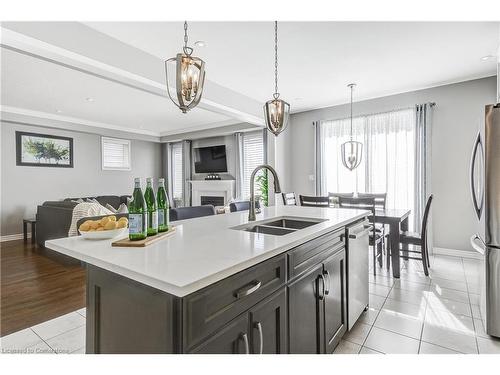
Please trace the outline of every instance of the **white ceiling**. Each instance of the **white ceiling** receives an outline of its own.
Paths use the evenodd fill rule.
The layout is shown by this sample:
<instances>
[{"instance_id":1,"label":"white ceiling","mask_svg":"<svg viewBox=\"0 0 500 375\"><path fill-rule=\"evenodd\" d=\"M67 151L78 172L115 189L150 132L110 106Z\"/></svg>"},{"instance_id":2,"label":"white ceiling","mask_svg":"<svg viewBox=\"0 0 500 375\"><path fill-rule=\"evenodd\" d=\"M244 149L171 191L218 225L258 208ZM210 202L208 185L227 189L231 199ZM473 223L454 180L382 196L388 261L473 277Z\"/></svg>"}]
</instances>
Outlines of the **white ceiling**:
<instances>
[{"instance_id":1,"label":"white ceiling","mask_svg":"<svg viewBox=\"0 0 500 375\"><path fill-rule=\"evenodd\" d=\"M279 90L283 98L291 103L293 112L328 106L347 102L349 94L346 85L352 81L358 84L355 100L377 97L487 76L495 75L495 60L484 62L479 59L486 55L495 55L499 44L499 22L493 22L320 22L279 22ZM208 78L222 85L262 102L269 100L273 92L274 54L274 27L272 22L190 22L189 27L190 41L202 40L207 43L206 47L195 49L195 54L205 59ZM91 22L86 25L161 58L172 56L180 49L183 35L182 22L160 22L138 23L123 22L109 23Z\"/></svg>"},{"instance_id":2,"label":"white ceiling","mask_svg":"<svg viewBox=\"0 0 500 375\"><path fill-rule=\"evenodd\" d=\"M187 115L181 113L167 98L139 90L37 58L2 48L1 53L1 71L2 105L44 112L55 115L76 117L85 120L123 127L124 132L130 129L146 130L157 134L167 131L185 131L192 127L205 124L227 121L227 117L201 109L191 112ZM93 98L91 103L86 98Z\"/></svg>"},{"instance_id":3,"label":"white ceiling","mask_svg":"<svg viewBox=\"0 0 500 375\"><path fill-rule=\"evenodd\" d=\"M173 134L241 122L234 113L241 112L256 115L255 109L260 113L260 104L269 99L273 93L274 51L273 22L191 22L189 28L190 42L205 40L207 47L195 48L195 54L203 58L207 65L207 79L214 84L206 95L217 95L217 102L212 108L219 113L199 107L184 115L165 97L61 64L1 47L1 73L2 105L84 120L111 125L108 129L121 129L151 135ZM487 76L495 75L495 60L481 62L481 56L497 54L499 23L459 23L285 22L279 24L279 88L283 98L291 103L293 113L347 102L349 93L346 85L352 81L358 84L354 100L360 100ZM51 42L76 53L135 74L160 84L164 81L162 60L178 53L182 45L183 22L108 22L79 24L72 22L43 24L27 22L1 25L41 41ZM87 102L86 97L92 97L95 101Z\"/></svg>"}]
</instances>

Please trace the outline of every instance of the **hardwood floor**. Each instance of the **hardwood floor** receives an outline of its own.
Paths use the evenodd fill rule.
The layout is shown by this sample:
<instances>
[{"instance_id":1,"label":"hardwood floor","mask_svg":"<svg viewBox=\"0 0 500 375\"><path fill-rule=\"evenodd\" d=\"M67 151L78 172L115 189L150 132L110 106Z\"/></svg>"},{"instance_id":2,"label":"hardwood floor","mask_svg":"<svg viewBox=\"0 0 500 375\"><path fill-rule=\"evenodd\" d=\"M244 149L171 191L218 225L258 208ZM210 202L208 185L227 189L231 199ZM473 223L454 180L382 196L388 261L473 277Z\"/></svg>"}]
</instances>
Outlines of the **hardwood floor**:
<instances>
[{"instance_id":1,"label":"hardwood floor","mask_svg":"<svg viewBox=\"0 0 500 375\"><path fill-rule=\"evenodd\" d=\"M70 264L61 257L49 250L42 249L29 242L25 243L21 240L0 243L1 265L1 314L0 337L73 311L85 307L85 269L78 264Z\"/></svg>"}]
</instances>

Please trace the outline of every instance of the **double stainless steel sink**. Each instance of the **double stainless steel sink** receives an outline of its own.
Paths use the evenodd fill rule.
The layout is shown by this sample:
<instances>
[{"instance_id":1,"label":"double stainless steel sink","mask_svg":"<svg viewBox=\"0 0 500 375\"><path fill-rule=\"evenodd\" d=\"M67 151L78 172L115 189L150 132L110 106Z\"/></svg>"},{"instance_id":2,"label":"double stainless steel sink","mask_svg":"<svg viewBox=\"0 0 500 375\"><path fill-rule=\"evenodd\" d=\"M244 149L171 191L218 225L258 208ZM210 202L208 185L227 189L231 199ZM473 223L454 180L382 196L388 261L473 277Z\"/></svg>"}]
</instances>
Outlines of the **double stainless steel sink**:
<instances>
[{"instance_id":1,"label":"double stainless steel sink","mask_svg":"<svg viewBox=\"0 0 500 375\"><path fill-rule=\"evenodd\" d=\"M325 221L328 219L308 218L304 218L288 216L284 216L282 217L277 217L255 222L251 222L246 224L231 228L231 229L242 230L250 232L257 233L280 236L289 234L297 231L317 224Z\"/></svg>"}]
</instances>

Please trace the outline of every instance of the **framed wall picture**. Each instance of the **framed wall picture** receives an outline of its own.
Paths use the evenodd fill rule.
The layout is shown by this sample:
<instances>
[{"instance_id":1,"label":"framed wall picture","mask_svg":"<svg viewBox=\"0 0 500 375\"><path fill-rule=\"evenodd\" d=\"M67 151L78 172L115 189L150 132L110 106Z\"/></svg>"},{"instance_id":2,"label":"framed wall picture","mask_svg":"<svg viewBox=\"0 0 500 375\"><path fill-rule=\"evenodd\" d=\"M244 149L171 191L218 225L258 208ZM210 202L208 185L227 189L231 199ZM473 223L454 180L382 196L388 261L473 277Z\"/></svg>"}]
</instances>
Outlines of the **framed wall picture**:
<instances>
[{"instance_id":1,"label":"framed wall picture","mask_svg":"<svg viewBox=\"0 0 500 375\"><path fill-rule=\"evenodd\" d=\"M69 168L73 168L73 138L63 137L51 135L33 133L16 131L16 165L21 166L54 167Z\"/></svg>"}]
</instances>

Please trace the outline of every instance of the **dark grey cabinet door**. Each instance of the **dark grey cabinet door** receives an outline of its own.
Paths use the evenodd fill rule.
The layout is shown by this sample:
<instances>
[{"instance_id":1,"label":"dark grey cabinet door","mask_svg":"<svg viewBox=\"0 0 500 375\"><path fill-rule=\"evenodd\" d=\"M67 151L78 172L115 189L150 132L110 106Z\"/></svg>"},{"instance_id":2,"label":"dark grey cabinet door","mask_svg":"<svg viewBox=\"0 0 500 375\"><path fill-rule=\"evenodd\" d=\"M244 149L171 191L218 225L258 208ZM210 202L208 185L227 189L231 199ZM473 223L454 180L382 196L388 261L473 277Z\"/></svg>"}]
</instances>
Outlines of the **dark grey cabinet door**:
<instances>
[{"instance_id":1,"label":"dark grey cabinet door","mask_svg":"<svg viewBox=\"0 0 500 375\"><path fill-rule=\"evenodd\" d=\"M286 353L287 349L286 318L286 290L284 287L281 291L277 292L258 304L249 311L251 338L251 352L255 354L277 354Z\"/></svg>"},{"instance_id":2,"label":"dark grey cabinet door","mask_svg":"<svg viewBox=\"0 0 500 375\"><path fill-rule=\"evenodd\" d=\"M320 284L323 267L322 263L318 265L305 274L288 286L289 333L289 352L293 354L307 353L312 354L321 352L320 328L322 316L323 302L319 298L318 291L322 294L322 286Z\"/></svg>"},{"instance_id":3,"label":"dark grey cabinet door","mask_svg":"<svg viewBox=\"0 0 500 375\"><path fill-rule=\"evenodd\" d=\"M325 283L325 296L323 301L324 305L324 331L325 353L332 353L346 330L346 303L345 299L346 295L345 270L345 250L343 250L326 259L323 263L323 271Z\"/></svg>"},{"instance_id":4,"label":"dark grey cabinet door","mask_svg":"<svg viewBox=\"0 0 500 375\"><path fill-rule=\"evenodd\" d=\"M248 315L246 313L232 321L218 331L196 348L189 352L193 354L250 354L250 338L248 332Z\"/></svg>"}]
</instances>

